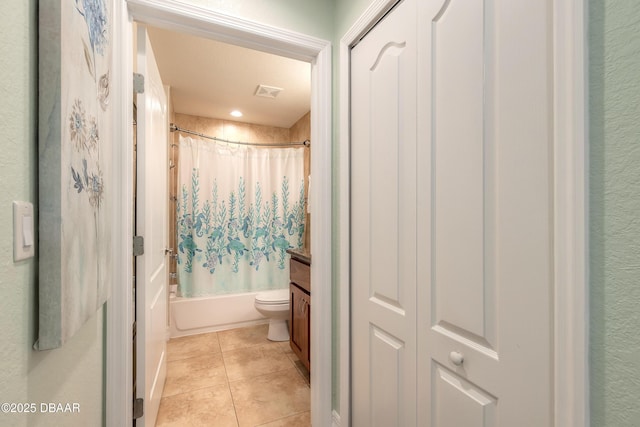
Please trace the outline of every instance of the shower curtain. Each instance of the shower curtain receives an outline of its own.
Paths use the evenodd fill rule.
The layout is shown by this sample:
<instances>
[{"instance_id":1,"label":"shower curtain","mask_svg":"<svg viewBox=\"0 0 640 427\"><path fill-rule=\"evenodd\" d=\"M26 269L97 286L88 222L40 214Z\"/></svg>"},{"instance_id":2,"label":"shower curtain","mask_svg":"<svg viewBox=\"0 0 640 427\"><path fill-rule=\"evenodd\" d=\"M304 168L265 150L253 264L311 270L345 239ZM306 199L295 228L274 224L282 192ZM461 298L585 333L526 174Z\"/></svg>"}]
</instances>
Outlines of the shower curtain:
<instances>
[{"instance_id":1,"label":"shower curtain","mask_svg":"<svg viewBox=\"0 0 640 427\"><path fill-rule=\"evenodd\" d=\"M177 214L177 258L180 295L186 297L207 296L282 288L288 287L289 275L286 249L303 247L305 204L303 169L304 148L259 148L247 146L234 146L180 136L179 144Z\"/></svg>"}]
</instances>

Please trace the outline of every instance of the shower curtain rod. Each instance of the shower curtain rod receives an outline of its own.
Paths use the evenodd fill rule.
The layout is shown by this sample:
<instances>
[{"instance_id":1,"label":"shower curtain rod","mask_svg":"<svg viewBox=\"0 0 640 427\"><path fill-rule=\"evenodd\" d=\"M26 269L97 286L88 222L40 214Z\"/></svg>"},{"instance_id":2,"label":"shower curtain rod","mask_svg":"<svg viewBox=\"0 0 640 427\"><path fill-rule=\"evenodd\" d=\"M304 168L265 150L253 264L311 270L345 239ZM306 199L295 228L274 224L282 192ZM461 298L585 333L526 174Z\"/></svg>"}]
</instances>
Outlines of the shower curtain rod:
<instances>
[{"instance_id":1,"label":"shower curtain rod","mask_svg":"<svg viewBox=\"0 0 640 427\"><path fill-rule=\"evenodd\" d=\"M209 139L220 142L243 145L249 145L263 147L278 147L289 146L302 145L306 147L310 147L311 143L308 139L302 142L274 143L268 143L264 144L245 142L233 141L220 138L216 137L209 136L193 131L181 128L177 126L172 122L170 125L170 131L173 132L177 131L198 136L204 138Z\"/></svg>"}]
</instances>

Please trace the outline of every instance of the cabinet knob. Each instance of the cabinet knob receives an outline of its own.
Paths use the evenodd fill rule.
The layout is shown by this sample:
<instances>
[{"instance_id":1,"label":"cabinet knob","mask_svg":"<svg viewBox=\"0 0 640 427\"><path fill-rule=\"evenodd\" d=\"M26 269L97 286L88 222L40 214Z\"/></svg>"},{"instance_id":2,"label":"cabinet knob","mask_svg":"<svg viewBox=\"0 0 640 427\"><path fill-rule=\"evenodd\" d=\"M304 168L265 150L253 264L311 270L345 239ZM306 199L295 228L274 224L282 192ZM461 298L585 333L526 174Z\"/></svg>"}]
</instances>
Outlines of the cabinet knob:
<instances>
[{"instance_id":1,"label":"cabinet knob","mask_svg":"<svg viewBox=\"0 0 640 427\"><path fill-rule=\"evenodd\" d=\"M464 357L461 353L456 351L452 351L449 356L450 359L453 364L457 366L461 366L462 365L464 361Z\"/></svg>"}]
</instances>

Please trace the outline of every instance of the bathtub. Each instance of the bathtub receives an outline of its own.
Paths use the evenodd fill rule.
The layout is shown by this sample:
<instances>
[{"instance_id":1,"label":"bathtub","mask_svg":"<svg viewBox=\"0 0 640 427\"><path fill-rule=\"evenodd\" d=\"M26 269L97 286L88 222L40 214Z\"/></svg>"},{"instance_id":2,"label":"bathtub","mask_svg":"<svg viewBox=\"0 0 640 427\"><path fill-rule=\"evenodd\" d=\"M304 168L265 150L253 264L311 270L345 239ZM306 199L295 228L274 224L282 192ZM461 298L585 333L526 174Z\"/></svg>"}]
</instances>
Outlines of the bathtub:
<instances>
[{"instance_id":1,"label":"bathtub","mask_svg":"<svg viewBox=\"0 0 640 427\"><path fill-rule=\"evenodd\" d=\"M254 307L255 292L208 297L189 298L177 297L172 290L170 297L170 337L172 338L203 333L212 332L259 324L268 323L269 319L262 316Z\"/></svg>"}]
</instances>

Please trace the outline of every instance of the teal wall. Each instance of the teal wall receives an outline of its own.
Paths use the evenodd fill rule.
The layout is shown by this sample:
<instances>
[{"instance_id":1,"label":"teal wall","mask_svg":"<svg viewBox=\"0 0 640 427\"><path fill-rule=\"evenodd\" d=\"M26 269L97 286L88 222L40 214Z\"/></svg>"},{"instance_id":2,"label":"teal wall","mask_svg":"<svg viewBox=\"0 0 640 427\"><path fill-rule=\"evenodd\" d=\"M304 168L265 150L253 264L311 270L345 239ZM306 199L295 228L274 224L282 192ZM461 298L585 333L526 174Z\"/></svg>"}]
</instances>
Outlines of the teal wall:
<instances>
[{"instance_id":1,"label":"teal wall","mask_svg":"<svg viewBox=\"0 0 640 427\"><path fill-rule=\"evenodd\" d=\"M232 15L242 18L328 40L332 38L334 0L278 0L274 1L260 0L182 0L183 2Z\"/></svg>"},{"instance_id":2,"label":"teal wall","mask_svg":"<svg viewBox=\"0 0 640 427\"><path fill-rule=\"evenodd\" d=\"M640 425L640 3L636 0L590 0L589 5L589 25L590 191L590 223L591 349L590 353L591 373L591 407L592 427L628 427Z\"/></svg>"},{"instance_id":3,"label":"teal wall","mask_svg":"<svg viewBox=\"0 0 640 427\"><path fill-rule=\"evenodd\" d=\"M336 0L335 10L334 29L335 44L336 50L339 46L339 41L363 13L373 2L373 0Z\"/></svg>"},{"instance_id":4,"label":"teal wall","mask_svg":"<svg viewBox=\"0 0 640 427\"><path fill-rule=\"evenodd\" d=\"M103 416L103 347L102 310L95 316L61 349L41 352L31 350L36 336L37 318L37 259L13 262L13 249L12 200L32 201L37 206L37 0L6 0L0 10L0 127L0 170L2 174L3 190L0 194L0 263L2 267L0 278L0 402L33 403L46 403L80 403L80 413L68 415L46 414L0 414L0 426L101 425Z\"/></svg>"}]
</instances>

